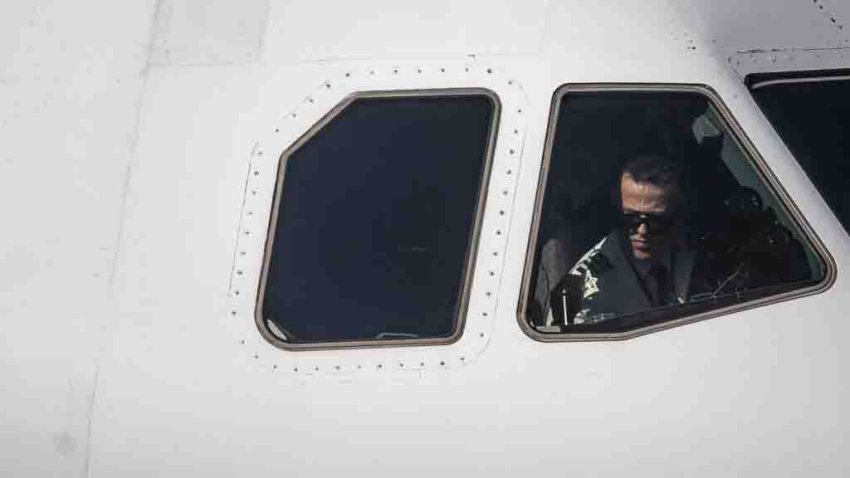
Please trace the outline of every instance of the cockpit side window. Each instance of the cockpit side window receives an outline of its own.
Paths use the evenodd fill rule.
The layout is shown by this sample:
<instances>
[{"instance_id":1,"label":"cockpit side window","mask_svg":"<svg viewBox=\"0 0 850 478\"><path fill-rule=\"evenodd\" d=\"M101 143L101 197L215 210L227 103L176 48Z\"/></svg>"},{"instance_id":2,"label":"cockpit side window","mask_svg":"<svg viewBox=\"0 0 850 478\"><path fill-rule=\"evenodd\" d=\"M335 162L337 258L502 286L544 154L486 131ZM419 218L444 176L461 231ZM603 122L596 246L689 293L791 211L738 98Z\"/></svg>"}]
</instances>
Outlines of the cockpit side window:
<instances>
[{"instance_id":1,"label":"cockpit side window","mask_svg":"<svg viewBox=\"0 0 850 478\"><path fill-rule=\"evenodd\" d=\"M747 82L756 101L785 143L835 214L845 229L850 233L850 196L845 192L850 181L850 71L830 73L818 72L802 72L779 74L756 74L748 76Z\"/></svg>"},{"instance_id":2,"label":"cockpit side window","mask_svg":"<svg viewBox=\"0 0 850 478\"><path fill-rule=\"evenodd\" d=\"M265 337L283 348L366 345L448 343L461 333L494 140L499 107L494 93L477 89L363 93L347 99L282 155L257 308L257 324Z\"/></svg>"},{"instance_id":3,"label":"cockpit side window","mask_svg":"<svg viewBox=\"0 0 850 478\"><path fill-rule=\"evenodd\" d=\"M824 281L827 272L824 260L747 149L707 88L689 86L653 88L621 85L598 87L564 86L555 94L525 282L524 302L520 307L520 320L526 330L539 339L621 338L730 310L813 290Z\"/></svg>"}]
</instances>

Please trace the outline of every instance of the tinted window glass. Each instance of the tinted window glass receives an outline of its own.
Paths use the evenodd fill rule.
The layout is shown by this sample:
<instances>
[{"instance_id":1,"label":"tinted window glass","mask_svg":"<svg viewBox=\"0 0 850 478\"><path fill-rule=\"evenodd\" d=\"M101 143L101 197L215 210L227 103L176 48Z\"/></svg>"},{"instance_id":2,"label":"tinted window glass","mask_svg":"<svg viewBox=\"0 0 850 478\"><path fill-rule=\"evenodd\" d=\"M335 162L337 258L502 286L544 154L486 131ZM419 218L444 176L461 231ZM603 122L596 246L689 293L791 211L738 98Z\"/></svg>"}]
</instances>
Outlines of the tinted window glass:
<instances>
[{"instance_id":1,"label":"tinted window glass","mask_svg":"<svg viewBox=\"0 0 850 478\"><path fill-rule=\"evenodd\" d=\"M262 316L275 334L291 344L399 339L446 338L455 334L463 304L478 207L486 175L497 105L489 95L475 93L436 96L399 94L358 97L346 105L308 140L281 158L285 173L278 185L278 205L262 303Z\"/></svg>"},{"instance_id":2,"label":"tinted window glass","mask_svg":"<svg viewBox=\"0 0 850 478\"><path fill-rule=\"evenodd\" d=\"M718 112L701 92L600 91L583 88L567 92L557 100L557 113L529 281L526 320L540 333L619 333L813 285L824 276L821 262L760 173L756 170Z\"/></svg>"},{"instance_id":3,"label":"tinted window glass","mask_svg":"<svg viewBox=\"0 0 850 478\"><path fill-rule=\"evenodd\" d=\"M809 81L804 78L793 78L788 82L776 82L776 77L756 77L751 87L753 95L761 108L790 150L832 209L846 230L850 231L850 195L846 191L850 176L850 78L842 80L833 78L828 81Z\"/></svg>"}]
</instances>

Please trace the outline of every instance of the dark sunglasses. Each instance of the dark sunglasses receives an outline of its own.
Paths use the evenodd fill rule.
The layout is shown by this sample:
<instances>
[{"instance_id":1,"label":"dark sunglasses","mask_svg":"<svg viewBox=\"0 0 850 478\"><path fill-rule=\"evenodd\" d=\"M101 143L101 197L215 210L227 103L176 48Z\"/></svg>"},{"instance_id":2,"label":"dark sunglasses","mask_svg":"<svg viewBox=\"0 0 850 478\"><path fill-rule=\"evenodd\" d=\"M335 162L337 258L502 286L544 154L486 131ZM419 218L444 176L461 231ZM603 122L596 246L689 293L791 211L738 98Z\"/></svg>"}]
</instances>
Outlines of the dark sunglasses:
<instances>
[{"instance_id":1,"label":"dark sunglasses","mask_svg":"<svg viewBox=\"0 0 850 478\"><path fill-rule=\"evenodd\" d=\"M624 228L628 234L635 234L642 224L646 226L647 233L651 235L656 235L665 233L671 229L674 222L673 218L667 215L651 214L631 212L623 212L621 218Z\"/></svg>"}]
</instances>

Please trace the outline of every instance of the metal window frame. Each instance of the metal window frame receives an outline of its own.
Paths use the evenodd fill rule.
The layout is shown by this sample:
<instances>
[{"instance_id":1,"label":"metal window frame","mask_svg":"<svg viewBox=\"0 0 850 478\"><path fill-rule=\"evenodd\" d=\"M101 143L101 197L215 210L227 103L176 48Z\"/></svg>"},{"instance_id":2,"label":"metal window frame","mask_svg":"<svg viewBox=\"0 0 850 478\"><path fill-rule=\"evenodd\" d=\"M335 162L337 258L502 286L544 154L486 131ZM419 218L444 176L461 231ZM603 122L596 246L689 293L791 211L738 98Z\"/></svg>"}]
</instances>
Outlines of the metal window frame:
<instances>
[{"instance_id":1,"label":"metal window frame","mask_svg":"<svg viewBox=\"0 0 850 478\"><path fill-rule=\"evenodd\" d=\"M819 67L817 62L810 68L784 68L771 62L775 68L765 68L754 71L748 72L741 77L749 91L754 91L760 88L777 85L803 83L818 83L850 80L850 68Z\"/></svg>"},{"instance_id":2,"label":"metal window frame","mask_svg":"<svg viewBox=\"0 0 850 478\"><path fill-rule=\"evenodd\" d=\"M457 342L463 334L480 238L501 114L501 102L497 94L490 89L478 87L463 87L459 88L362 91L349 94L280 154L278 171L264 252L260 281L255 302L255 323L262 336L273 345L284 350L296 351L360 348L401 347L432 345L447 345ZM446 337L399 339L374 339L295 343L289 342L269 328L271 320L263 317L263 303L273 248L280 204L284 198L283 186L288 160L300 149L355 101L366 99L419 98L449 98L464 96L481 96L489 100L492 107L490 125L485 146L483 170L478 183L478 191L471 233L466 246L460 294L455 308L452 334Z\"/></svg>"},{"instance_id":3,"label":"metal window frame","mask_svg":"<svg viewBox=\"0 0 850 478\"><path fill-rule=\"evenodd\" d=\"M850 80L850 75L842 75L838 76L825 76L799 77L780 78L752 83L748 88L753 91L766 87L778 85L806 83L819 83L845 81Z\"/></svg>"},{"instance_id":4,"label":"metal window frame","mask_svg":"<svg viewBox=\"0 0 850 478\"><path fill-rule=\"evenodd\" d=\"M597 83L593 84L562 84L553 94L546 134L543 159L538 181L532 221L517 312L517 320L522 331L534 340L542 342L565 342L620 341L692 323L770 304L820 293L830 288L835 281L837 268L834 260L823 243L775 176L719 95L709 86L702 84ZM535 330L527 320L526 313L529 301L533 293L530 289L542 217L542 210L560 109L564 95L587 92L605 93L611 92L644 93L696 93L702 95L717 113L731 137L742 151L759 178L776 198L778 206L782 207L797 229L800 237L821 263L824 273L820 281L813 285L732 305L675 318L627 331L611 333L545 333Z\"/></svg>"}]
</instances>

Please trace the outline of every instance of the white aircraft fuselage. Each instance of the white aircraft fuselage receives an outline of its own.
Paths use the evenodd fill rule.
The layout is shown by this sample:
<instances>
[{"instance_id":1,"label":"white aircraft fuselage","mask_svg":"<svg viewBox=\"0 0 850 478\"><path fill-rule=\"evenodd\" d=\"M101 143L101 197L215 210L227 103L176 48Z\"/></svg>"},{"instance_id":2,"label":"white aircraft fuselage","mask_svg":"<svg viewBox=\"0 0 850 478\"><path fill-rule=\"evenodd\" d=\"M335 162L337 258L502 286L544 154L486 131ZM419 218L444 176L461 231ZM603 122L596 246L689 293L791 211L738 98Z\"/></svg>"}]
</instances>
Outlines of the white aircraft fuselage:
<instances>
[{"instance_id":1,"label":"white aircraft fuselage","mask_svg":"<svg viewBox=\"0 0 850 478\"><path fill-rule=\"evenodd\" d=\"M843 403L850 398L850 349L841 342L849 330L844 262L850 261L850 238L752 98L743 80L749 73L850 69L850 4L835 0L738 2L727 0L581 2L539 0L450 2L247 0L236 2L181 0L50 2L8 2L0 10L0 214L6 226L0 238L0 379L0 474L7 476L183 476L187 475L328 476L351 473L373 476L429 476L450 472L466 476L663 475L843 476L850 467L850 424ZM553 93L565 84L704 85L716 93L827 253L834 277L820 292L622 340L547 342L532 339L517 323ZM500 115L471 288L460 337L452 343L285 351L264 339L254 320L280 156L346 97L359 92L465 89L488 89L500 99Z\"/></svg>"}]
</instances>

